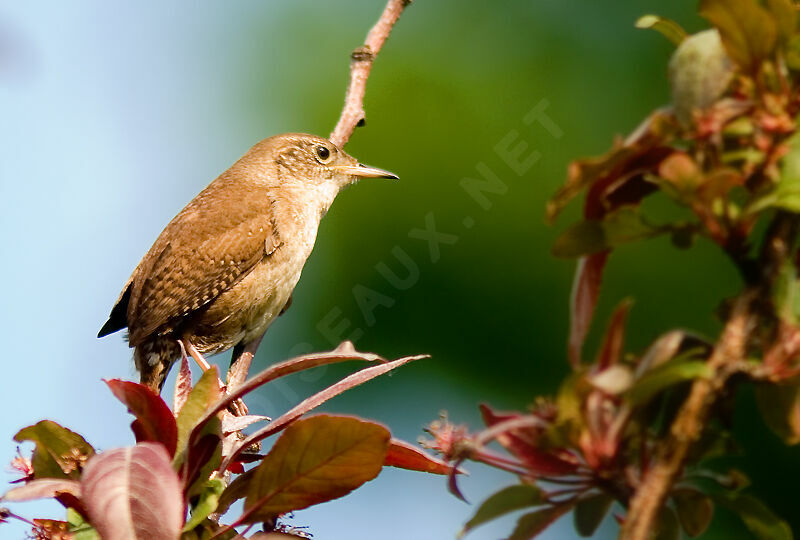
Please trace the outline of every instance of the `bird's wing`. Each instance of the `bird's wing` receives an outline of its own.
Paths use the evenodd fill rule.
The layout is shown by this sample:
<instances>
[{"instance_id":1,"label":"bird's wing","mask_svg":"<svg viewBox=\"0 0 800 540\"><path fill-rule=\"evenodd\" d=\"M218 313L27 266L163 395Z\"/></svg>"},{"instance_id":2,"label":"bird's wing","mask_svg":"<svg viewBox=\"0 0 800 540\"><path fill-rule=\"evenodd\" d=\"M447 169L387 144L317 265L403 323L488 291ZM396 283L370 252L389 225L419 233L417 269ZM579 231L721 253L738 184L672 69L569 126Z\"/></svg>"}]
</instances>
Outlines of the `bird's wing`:
<instances>
[{"instance_id":1,"label":"bird's wing","mask_svg":"<svg viewBox=\"0 0 800 540\"><path fill-rule=\"evenodd\" d=\"M251 199L231 210L214 208L196 199L170 223L134 272L127 314L130 346L136 346L152 334L170 330L184 317L199 309L236 284L253 269L258 262L278 249L281 242L269 208L269 201L258 202Z\"/></svg>"}]
</instances>

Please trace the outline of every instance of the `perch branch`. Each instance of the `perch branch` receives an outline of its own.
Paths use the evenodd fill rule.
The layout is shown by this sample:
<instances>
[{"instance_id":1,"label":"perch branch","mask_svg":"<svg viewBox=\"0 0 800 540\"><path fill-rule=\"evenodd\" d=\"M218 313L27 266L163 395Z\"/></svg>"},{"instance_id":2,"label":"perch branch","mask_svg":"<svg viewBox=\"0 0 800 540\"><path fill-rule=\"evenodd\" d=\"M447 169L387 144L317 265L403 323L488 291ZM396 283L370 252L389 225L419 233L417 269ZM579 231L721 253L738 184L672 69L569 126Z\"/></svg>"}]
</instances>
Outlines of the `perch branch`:
<instances>
[{"instance_id":1,"label":"perch branch","mask_svg":"<svg viewBox=\"0 0 800 540\"><path fill-rule=\"evenodd\" d=\"M345 104L338 122L330 136L330 141L340 148L346 144L356 127L363 124L365 117L365 112L363 104L367 81L375 59L403 11L411 2L411 0L389 0L382 14L377 22L369 32L363 46L357 48L351 53L350 70L350 82L346 93Z\"/></svg>"}]
</instances>

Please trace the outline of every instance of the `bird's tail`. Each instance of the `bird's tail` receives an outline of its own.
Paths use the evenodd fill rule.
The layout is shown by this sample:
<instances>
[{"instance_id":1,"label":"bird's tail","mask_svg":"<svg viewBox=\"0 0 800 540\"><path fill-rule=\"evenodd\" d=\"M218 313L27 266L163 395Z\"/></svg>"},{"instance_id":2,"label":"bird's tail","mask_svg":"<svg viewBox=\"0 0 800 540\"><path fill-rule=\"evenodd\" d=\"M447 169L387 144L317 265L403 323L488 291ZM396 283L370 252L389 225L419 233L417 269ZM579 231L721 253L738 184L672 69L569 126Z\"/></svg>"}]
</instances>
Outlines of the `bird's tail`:
<instances>
[{"instance_id":1,"label":"bird's tail","mask_svg":"<svg viewBox=\"0 0 800 540\"><path fill-rule=\"evenodd\" d=\"M134 350L134 363L140 374L140 382L154 390L156 393L160 393L170 369L175 361L180 357L180 350L177 341L162 337L157 337L137 345Z\"/></svg>"}]
</instances>

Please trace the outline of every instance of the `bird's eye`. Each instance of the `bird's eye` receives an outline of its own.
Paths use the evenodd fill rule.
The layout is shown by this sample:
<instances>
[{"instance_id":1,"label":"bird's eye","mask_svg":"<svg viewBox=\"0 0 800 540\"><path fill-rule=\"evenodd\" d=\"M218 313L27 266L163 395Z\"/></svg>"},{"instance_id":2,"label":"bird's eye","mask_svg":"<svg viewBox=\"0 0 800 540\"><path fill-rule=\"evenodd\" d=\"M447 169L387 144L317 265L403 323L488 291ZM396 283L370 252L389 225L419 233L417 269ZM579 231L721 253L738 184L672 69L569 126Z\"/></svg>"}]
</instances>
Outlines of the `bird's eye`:
<instances>
[{"instance_id":1,"label":"bird's eye","mask_svg":"<svg viewBox=\"0 0 800 540\"><path fill-rule=\"evenodd\" d=\"M326 147L321 145L316 147L316 153L321 163L326 163L331 156L330 150Z\"/></svg>"}]
</instances>

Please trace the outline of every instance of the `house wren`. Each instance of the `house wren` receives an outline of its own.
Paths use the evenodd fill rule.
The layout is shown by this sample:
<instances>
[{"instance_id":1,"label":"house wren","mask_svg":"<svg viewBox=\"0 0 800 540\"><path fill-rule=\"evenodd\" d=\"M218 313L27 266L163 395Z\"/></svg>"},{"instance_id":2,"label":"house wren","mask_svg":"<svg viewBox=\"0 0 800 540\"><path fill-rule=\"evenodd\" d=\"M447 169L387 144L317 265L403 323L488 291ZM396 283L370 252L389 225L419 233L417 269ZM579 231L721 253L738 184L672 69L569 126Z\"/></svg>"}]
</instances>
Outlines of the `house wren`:
<instances>
[{"instance_id":1,"label":"house wren","mask_svg":"<svg viewBox=\"0 0 800 540\"><path fill-rule=\"evenodd\" d=\"M303 267L313 248L320 221L341 189L363 177L398 178L393 173L363 165L326 139L306 134L284 134L262 140L200 193L169 223L132 273L98 338L128 327L128 345L134 349L134 360L143 384L160 391L171 366L181 355L182 346L195 356L219 353L234 347L234 361L244 350L254 354L263 335L273 320L287 308Z\"/></svg>"}]
</instances>

